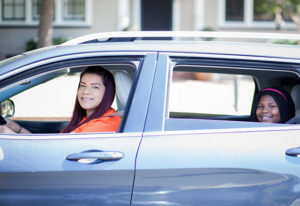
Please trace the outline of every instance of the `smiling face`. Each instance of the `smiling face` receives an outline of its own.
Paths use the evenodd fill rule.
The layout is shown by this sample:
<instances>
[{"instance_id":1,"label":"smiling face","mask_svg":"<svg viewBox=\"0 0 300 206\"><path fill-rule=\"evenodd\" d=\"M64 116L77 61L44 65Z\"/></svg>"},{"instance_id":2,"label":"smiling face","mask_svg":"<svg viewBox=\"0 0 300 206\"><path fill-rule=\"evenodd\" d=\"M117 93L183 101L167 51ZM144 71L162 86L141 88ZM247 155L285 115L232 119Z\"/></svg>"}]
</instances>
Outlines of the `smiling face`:
<instances>
[{"instance_id":1,"label":"smiling face","mask_svg":"<svg viewBox=\"0 0 300 206\"><path fill-rule=\"evenodd\" d=\"M85 73L82 77L80 81L80 84L77 92L77 96L79 103L82 108L86 110L87 117L88 117L94 112L96 108L101 102L103 98L105 91L105 87L103 83L103 79L100 75Z\"/></svg>"},{"instance_id":2,"label":"smiling face","mask_svg":"<svg viewBox=\"0 0 300 206\"><path fill-rule=\"evenodd\" d=\"M258 103L258 106L256 111L256 115L259 122L275 123L279 123L281 122L281 118L279 108L276 102L272 96L268 95L261 97Z\"/></svg>"}]
</instances>

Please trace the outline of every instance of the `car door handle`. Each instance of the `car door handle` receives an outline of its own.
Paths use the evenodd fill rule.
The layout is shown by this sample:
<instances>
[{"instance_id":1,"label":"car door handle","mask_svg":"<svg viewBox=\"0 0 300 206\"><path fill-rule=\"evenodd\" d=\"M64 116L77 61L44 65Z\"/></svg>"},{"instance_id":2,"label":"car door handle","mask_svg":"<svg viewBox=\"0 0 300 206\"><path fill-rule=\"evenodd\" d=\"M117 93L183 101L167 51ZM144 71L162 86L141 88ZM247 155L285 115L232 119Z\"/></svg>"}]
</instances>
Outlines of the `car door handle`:
<instances>
[{"instance_id":1,"label":"car door handle","mask_svg":"<svg viewBox=\"0 0 300 206\"><path fill-rule=\"evenodd\" d=\"M296 156L300 157L300 156L297 155L300 155L300 147L296 147L298 148L293 148L286 150L285 154L289 156Z\"/></svg>"},{"instance_id":2,"label":"car door handle","mask_svg":"<svg viewBox=\"0 0 300 206\"><path fill-rule=\"evenodd\" d=\"M71 154L66 157L67 160L76 161L82 160L86 159L86 160L90 159L93 160L97 159L103 161L110 161L119 160L123 158L124 157L123 153L115 151L85 151L81 153L79 153Z\"/></svg>"}]
</instances>

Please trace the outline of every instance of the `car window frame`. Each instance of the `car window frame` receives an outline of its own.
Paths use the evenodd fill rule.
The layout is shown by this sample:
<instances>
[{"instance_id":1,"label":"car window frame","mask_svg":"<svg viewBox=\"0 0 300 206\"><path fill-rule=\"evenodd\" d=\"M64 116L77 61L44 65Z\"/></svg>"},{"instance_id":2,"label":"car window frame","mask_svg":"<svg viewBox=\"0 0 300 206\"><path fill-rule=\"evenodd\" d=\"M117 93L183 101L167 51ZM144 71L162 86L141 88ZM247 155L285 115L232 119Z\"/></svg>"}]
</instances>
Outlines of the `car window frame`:
<instances>
[{"instance_id":1,"label":"car window frame","mask_svg":"<svg viewBox=\"0 0 300 206\"><path fill-rule=\"evenodd\" d=\"M171 81L171 76L174 66L179 63L185 64L189 62L188 64L194 64L201 59L201 63L197 64L204 65L243 68L248 67L253 69L266 70L280 70L294 73L300 76L298 70L299 64L292 62L281 62L283 60L271 62L269 58L263 59L258 57L255 61L252 56L248 60L246 56L242 59L238 56L237 60L235 55L227 55L226 58L218 58L218 55L210 55L210 58L206 58L206 54L186 54L182 53L178 54L163 52L165 53L160 53L158 59L164 56L165 60L162 64L158 60L157 71L155 75L154 83L150 101L148 114L144 132L169 132L183 130L187 131L189 130L196 131L194 130L213 129L213 130L218 129L230 128L234 129L239 128L270 127L280 127L286 125L272 124L263 124L251 122L231 121L224 121L208 119L203 121L210 121L210 123L218 121L218 125L222 122L224 122L223 126L215 126L208 128L195 128L196 122L192 124L183 124L184 119L170 119L168 115L168 92ZM163 64L170 60L173 68L171 69L166 67L163 69ZM259 87L255 80L255 85L254 97ZM170 128L169 124L174 124L171 130L165 130L166 126ZM157 108L161 108L162 107L164 108L161 113L158 114ZM187 121L196 121L201 122L197 119L186 119ZM179 129L178 126L185 127L185 129ZM161 81L165 78L164 82Z\"/></svg>"},{"instance_id":2,"label":"car window frame","mask_svg":"<svg viewBox=\"0 0 300 206\"><path fill-rule=\"evenodd\" d=\"M147 53L143 52L139 55L136 53L130 55L130 51L127 55L121 56L119 51L115 56L111 52L109 56L102 56L87 58L73 58L59 62L55 62L55 56L52 60L52 63L30 68L24 71L11 76L1 81L0 86L1 90L2 89L12 84L20 82L33 76L39 75L53 71L64 69L69 67L73 67L89 65L108 64L129 64L133 65L136 70L131 89L122 119L119 129L117 134L122 133L138 132L142 132L144 125L143 115L132 115L128 117L135 120L140 119L141 126L131 130L124 124L134 120L128 120L127 115L132 103L135 105L136 103L131 99L140 99L135 94L136 85L137 85L140 79L142 69L149 58L156 59L156 52L151 52ZM148 103L147 101L142 108L138 105L134 106L145 110L145 113ZM150 89L152 86L152 79L148 80L151 84L147 83ZM100 133L98 134L106 134L114 136L114 133ZM53 134L38 134L39 135L53 135ZM36 134L26 135L29 136L35 136ZM26 65L26 67L30 67L30 65ZM141 81L145 82L145 78ZM131 122L131 127L133 124ZM19 69L23 70L22 68ZM19 136L19 134L16 135Z\"/></svg>"}]
</instances>

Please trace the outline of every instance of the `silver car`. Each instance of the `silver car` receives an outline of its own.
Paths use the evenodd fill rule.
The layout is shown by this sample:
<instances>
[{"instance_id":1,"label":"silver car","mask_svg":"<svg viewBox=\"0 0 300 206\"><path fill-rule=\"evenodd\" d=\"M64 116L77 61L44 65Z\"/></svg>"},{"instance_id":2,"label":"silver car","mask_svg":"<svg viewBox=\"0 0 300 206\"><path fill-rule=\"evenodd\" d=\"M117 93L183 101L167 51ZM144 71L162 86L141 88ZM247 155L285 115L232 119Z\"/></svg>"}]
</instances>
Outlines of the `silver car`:
<instances>
[{"instance_id":1,"label":"silver car","mask_svg":"<svg viewBox=\"0 0 300 206\"><path fill-rule=\"evenodd\" d=\"M166 205L300 205L300 148L300 126L296 124L282 124L251 122L251 112L253 99L259 90L266 87L283 87L292 94L298 113L300 112L300 46L267 44L192 40L200 36L231 37L276 38L276 36L234 33L230 34L207 32L123 32L95 34L75 39L61 45L31 51L0 62L0 100L2 108L2 116L11 118L34 134L0 134L0 205ZM121 124L117 133L97 133L61 134L60 132L68 123L74 104L78 75L85 68L91 65L100 65L112 72L115 77L117 92L114 108L119 111L124 111ZM190 39L179 41L145 40L144 37L187 37ZM298 35L285 35L285 39L300 39Z\"/></svg>"}]
</instances>

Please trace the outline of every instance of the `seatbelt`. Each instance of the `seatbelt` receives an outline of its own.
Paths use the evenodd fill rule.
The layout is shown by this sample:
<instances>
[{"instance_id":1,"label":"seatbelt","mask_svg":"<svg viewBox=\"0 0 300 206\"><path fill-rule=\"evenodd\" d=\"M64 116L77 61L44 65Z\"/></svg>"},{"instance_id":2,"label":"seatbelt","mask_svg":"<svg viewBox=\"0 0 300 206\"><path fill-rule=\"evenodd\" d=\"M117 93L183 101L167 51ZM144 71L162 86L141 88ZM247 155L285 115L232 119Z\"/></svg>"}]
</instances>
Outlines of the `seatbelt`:
<instances>
[{"instance_id":1,"label":"seatbelt","mask_svg":"<svg viewBox=\"0 0 300 206\"><path fill-rule=\"evenodd\" d=\"M296 123L300 121L300 113L285 123L286 124L292 124Z\"/></svg>"},{"instance_id":2,"label":"seatbelt","mask_svg":"<svg viewBox=\"0 0 300 206\"><path fill-rule=\"evenodd\" d=\"M117 112L107 115L101 118L107 117L111 117L118 116L122 117L124 112L124 110Z\"/></svg>"}]
</instances>

